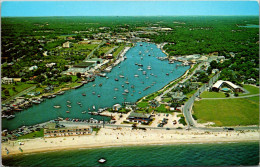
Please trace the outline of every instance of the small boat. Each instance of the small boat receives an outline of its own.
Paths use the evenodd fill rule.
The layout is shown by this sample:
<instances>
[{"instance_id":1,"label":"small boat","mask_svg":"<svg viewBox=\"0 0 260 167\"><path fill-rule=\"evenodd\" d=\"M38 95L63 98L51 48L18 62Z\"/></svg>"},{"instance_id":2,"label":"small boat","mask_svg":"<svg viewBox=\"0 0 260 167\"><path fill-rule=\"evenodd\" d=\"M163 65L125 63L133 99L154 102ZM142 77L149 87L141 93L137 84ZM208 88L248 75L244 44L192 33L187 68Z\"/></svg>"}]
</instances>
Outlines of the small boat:
<instances>
[{"instance_id":1,"label":"small boat","mask_svg":"<svg viewBox=\"0 0 260 167\"><path fill-rule=\"evenodd\" d=\"M138 93L141 94L141 92Z\"/></svg>"},{"instance_id":2,"label":"small boat","mask_svg":"<svg viewBox=\"0 0 260 167\"><path fill-rule=\"evenodd\" d=\"M92 109L93 107L93 110L95 110L95 106L93 105Z\"/></svg>"},{"instance_id":3,"label":"small boat","mask_svg":"<svg viewBox=\"0 0 260 167\"><path fill-rule=\"evenodd\" d=\"M109 77L106 77L107 80Z\"/></svg>"},{"instance_id":4,"label":"small boat","mask_svg":"<svg viewBox=\"0 0 260 167\"><path fill-rule=\"evenodd\" d=\"M143 46L143 44L140 44L140 46Z\"/></svg>"},{"instance_id":5,"label":"small boat","mask_svg":"<svg viewBox=\"0 0 260 167\"><path fill-rule=\"evenodd\" d=\"M113 98L116 99L116 97Z\"/></svg>"},{"instance_id":6,"label":"small boat","mask_svg":"<svg viewBox=\"0 0 260 167\"><path fill-rule=\"evenodd\" d=\"M83 111L82 114L86 114L87 111Z\"/></svg>"},{"instance_id":7,"label":"small boat","mask_svg":"<svg viewBox=\"0 0 260 167\"><path fill-rule=\"evenodd\" d=\"M71 105L67 105L67 107L71 108Z\"/></svg>"},{"instance_id":8,"label":"small boat","mask_svg":"<svg viewBox=\"0 0 260 167\"><path fill-rule=\"evenodd\" d=\"M152 69L151 66L148 66L147 69L150 70Z\"/></svg>"},{"instance_id":9,"label":"small boat","mask_svg":"<svg viewBox=\"0 0 260 167\"><path fill-rule=\"evenodd\" d=\"M99 94L98 97L101 97Z\"/></svg>"},{"instance_id":10,"label":"small boat","mask_svg":"<svg viewBox=\"0 0 260 167\"><path fill-rule=\"evenodd\" d=\"M11 115L7 116L7 119L11 119L15 118L15 115Z\"/></svg>"},{"instance_id":11,"label":"small boat","mask_svg":"<svg viewBox=\"0 0 260 167\"><path fill-rule=\"evenodd\" d=\"M126 95L126 93L122 93L122 95Z\"/></svg>"},{"instance_id":12,"label":"small boat","mask_svg":"<svg viewBox=\"0 0 260 167\"><path fill-rule=\"evenodd\" d=\"M115 81L118 81L118 78L115 78Z\"/></svg>"},{"instance_id":13,"label":"small boat","mask_svg":"<svg viewBox=\"0 0 260 167\"><path fill-rule=\"evenodd\" d=\"M132 85L131 88L134 88L134 85Z\"/></svg>"},{"instance_id":14,"label":"small boat","mask_svg":"<svg viewBox=\"0 0 260 167\"><path fill-rule=\"evenodd\" d=\"M55 98L57 96L55 95L51 95L52 98Z\"/></svg>"},{"instance_id":15,"label":"small boat","mask_svg":"<svg viewBox=\"0 0 260 167\"><path fill-rule=\"evenodd\" d=\"M33 100L32 103L36 104L40 104L41 102L37 100Z\"/></svg>"},{"instance_id":16,"label":"small boat","mask_svg":"<svg viewBox=\"0 0 260 167\"><path fill-rule=\"evenodd\" d=\"M155 74L152 73L149 75L153 76Z\"/></svg>"},{"instance_id":17,"label":"small boat","mask_svg":"<svg viewBox=\"0 0 260 167\"><path fill-rule=\"evenodd\" d=\"M124 78L124 76L123 75L119 75L120 78Z\"/></svg>"},{"instance_id":18,"label":"small boat","mask_svg":"<svg viewBox=\"0 0 260 167\"><path fill-rule=\"evenodd\" d=\"M125 93L129 93L129 92L126 88L124 91Z\"/></svg>"},{"instance_id":19,"label":"small boat","mask_svg":"<svg viewBox=\"0 0 260 167\"><path fill-rule=\"evenodd\" d=\"M99 85L101 88L102 84L102 83L100 83Z\"/></svg>"},{"instance_id":20,"label":"small boat","mask_svg":"<svg viewBox=\"0 0 260 167\"><path fill-rule=\"evenodd\" d=\"M146 79L150 78L148 77L147 75Z\"/></svg>"},{"instance_id":21,"label":"small boat","mask_svg":"<svg viewBox=\"0 0 260 167\"><path fill-rule=\"evenodd\" d=\"M93 95L95 95L95 92L92 92Z\"/></svg>"},{"instance_id":22,"label":"small boat","mask_svg":"<svg viewBox=\"0 0 260 167\"><path fill-rule=\"evenodd\" d=\"M141 71L144 69L140 68L137 70Z\"/></svg>"},{"instance_id":23,"label":"small boat","mask_svg":"<svg viewBox=\"0 0 260 167\"><path fill-rule=\"evenodd\" d=\"M66 113L70 113L70 111L66 111Z\"/></svg>"},{"instance_id":24,"label":"small boat","mask_svg":"<svg viewBox=\"0 0 260 167\"><path fill-rule=\"evenodd\" d=\"M169 74L170 73L166 73L167 77Z\"/></svg>"},{"instance_id":25,"label":"small boat","mask_svg":"<svg viewBox=\"0 0 260 167\"><path fill-rule=\"evenodd\" d=\"M115 91L119 90L117 89L119 88L114 88Z\"/></svg>"},{"instance_id":26,"label":"small boat","mask_svg":"<svg viewBox=\"0 0 260 167\"><path fill-rule=\"evenodd\" d=\"M81 105L80 101L79 103L78 101L77 104Z\"/></svg>"},{"instance_id":27,"label":"small boat","mask_svg":"<svg viewBox=\"0 0 260 167\"><path fill-rule=\"evenodd\" d=\"M127 84L129 84L129 82L127 81L124 82Z\"/></svg>"},{"instance_id":28,"label":"small boat","mask_svg":"<svg viewBox=\"0 0 260 167\"><path fill-rule=\"evenodd\" d=\"M138 64L138 66L143 67L143 65L142 64Z\"/></svg>"},{"instance_id":29,"label":"small boat","mask_svg":"<svg viewBox=\"0 0 260 167\"><path fill-rule=\"evenodd\" d=\"M54 108L61 108L61 106L57 105L55 105Z\"/></svg>"},{"instance_id":30,"label":"small boat","mask_svg":"<svg viewBox=\"0 0 260 167\"><path fill-rule=\"evenodd\" d=\"M121 86L124 87L124 85Z\"/></svg>"},{"instance_id":31,"label":"small boat","mask_svg":"<svg viewBox=\"0 0 260 167\"><path fill-rule=\"evenodd\" d=\"M95 84L91 85L94 87L97 85Z\"/></svg>"},{"instance_id":32,"label":"small boat","mask_svg":"<svg viewBox=\"0 0 260 167\"><path fill-rule=\"evenodd\" d=\"M146 71L143 71L143 75L146 75Z\"/></svg>"},{"instance_id":33,"label":"small boat","mask_svg":"<svg viewBox=\"0 0 260 167\"><path fill-rule=\"evenodd\" d=\"M138 65L138 63L135 63L135 65Z\"/></svg>"},{"instance_id":34,"label":"small boat","mask_svg":"<svg viewBox=\"0 0 260 167\"><path fill-rule=\"evenodd\" d=\"M143 57L141 57L141 60L143 60Z\"/></svg>"},{"instance_id":35,"label":"small boat","mask_svg":"<svg viewBox=\"0 0 260 167\"><path fill-rule=\"evenodd\" d=\"M68 101L66 102L70 104L72 102Z\"/></svg>"},{"instance_id":36,"label":"small boat","mask_svg":"<svg viewBox=\"0 0 260 167\"><path fill-rule=\"evenodd\" d=\"M58 92L57 95L62 95L66 92L64 91L60 91L62 92Z\"/></svg>"},{"instance_id":37,"label":"small boat","mask_svg":"<svg viewBox=\"0 0 260 167\"><path fill-rule=\"evenodd\" d=\"M119 68L121 67L119 66L118 66Z\"/></svg>"},{"instance_id":38,"label":"small boat","mask_svg":"<svg viewBox=\"0 0 260 167\"><path fill-rule=\"evenodd\" d=\"M134 77L139 77L139 75L134 75Z\"/></svg>"},{"instance_id":39,"label":"small boat","mask_svg":"<svg viewBox=\"0 0 260 167\"><path fill-rule=\"evenodd\" d=\"M86 96L86 94L82 93L82 96Z\"/></svg>"},{"instance_id":40,"label":"small boat","mask_svg":"<svg viewBox=\"0 0 260 167\"><path fill-rule=\"evenodd\" d=\"M99 159L98 162L102 164L106 162L107 160L103 158Z\"/></svg>"}]
</instances>

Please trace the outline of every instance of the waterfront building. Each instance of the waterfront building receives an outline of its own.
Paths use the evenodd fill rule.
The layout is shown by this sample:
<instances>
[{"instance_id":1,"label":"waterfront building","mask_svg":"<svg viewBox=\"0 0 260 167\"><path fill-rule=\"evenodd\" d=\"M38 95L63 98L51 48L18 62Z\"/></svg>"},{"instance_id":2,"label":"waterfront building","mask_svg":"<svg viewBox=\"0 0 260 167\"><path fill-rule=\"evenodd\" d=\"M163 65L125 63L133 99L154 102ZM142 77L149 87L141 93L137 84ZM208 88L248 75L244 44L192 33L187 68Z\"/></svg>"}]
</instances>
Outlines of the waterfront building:
<instances>
[{"instance_id":1,"label":"waterfront building","mask_svg":"<svg viewBox=\"0 0 260 167\"><path fill-rule=\"evenodd\" d=\"M55 126L49 126L49 128L44 129L44 137L58 137L73 136L86 135L90 135L92 132L92 128L88 126L80 127L76 127L60 128L55 128Z\"/></svg>"},{"instance_id":2,"label":"waterfront building","mask_svg":"<svg viewBox=\"0 0 260 167\"><path fill-rule=\"evenodd\" d=\"M153 116L150 114L141 113L131 112L129 116L127 118L128 121L133 122L142 123L146 123L146 124L150 122L151 121L152 121L151 117Z\"/></svg>"}]
</instances>

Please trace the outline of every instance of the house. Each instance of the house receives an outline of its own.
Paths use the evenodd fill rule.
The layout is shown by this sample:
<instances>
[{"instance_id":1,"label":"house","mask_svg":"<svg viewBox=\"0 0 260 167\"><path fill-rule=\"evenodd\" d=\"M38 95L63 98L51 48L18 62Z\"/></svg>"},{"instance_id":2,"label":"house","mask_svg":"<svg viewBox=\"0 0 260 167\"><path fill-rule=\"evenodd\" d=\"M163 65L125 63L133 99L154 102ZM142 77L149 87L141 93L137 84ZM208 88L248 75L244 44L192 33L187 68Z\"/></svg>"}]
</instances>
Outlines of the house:
<instances>
[{"instance_id":1,"label":"house","mask_svg":"<svg viewBox=\"0 0 260 167\"><path fill-rule=\"evenodd\" d=\"M171 96L171 97L174 102L178 102L184 100L185 97L186 99L186 95L183 94L183 92L178 92L180 91L176 92L173 92Z\"/></svg>"},{"instance_id":2,"label":"house","mask_svg":"<svg viewBox=\"0 0 260 167\"><path fill-rule=\"evenodd\" d=\"M29 69L30 71L38 69L39 68L35 65L36 66L31 66Z\"/></svg>"},{"instance_id":3,"label":"house","mask_svg":"<svg viewBox=\"0 0 260 167\"><path fill-rule=\"evenodd\" d=\"M51 128L48 128L44 129L44 137L57 137L72 136L89 135L92 133L92 128L88 126L80 127L81 128L77 127L61 128L54 128L54 126L51 126Z\"/></svg>"},{"instance_id":4,"label":"house","mask_svg":"<svg viewBox=\"0 0 260 167\"><path fill-rule=\"evenodd\" d=\"M153 115L149 114L141 113L131 112L129 116L128 115L127 120L131 122L144 123L150 123L148 122L152 121L151 116Z\"/></svg>"},{"instance_id":5,"label":"house","mask_svg":"<svg viewBox=\"0 0 260 167\"><path fill-rule=\"evenodd\" d=\"M5 77L0 80L2 80L2 84L12 84L14 80L12 79L14 78L9 78Z\"/></svg>"},{"instance_id":6,"label":"house","mask_svg":"<svg viewBox=\"0 0 260 167\"><path fill-rule=\"evenodd\" d=\"M109 53L111 54L105 54L105 58L108 59L112 59L113 58L113 54Z\"/></svg>"},{"instance_id":7,"label":"house","mask_svg":"<svg viewBox=\"0 0 260 167\"><path fill-rule=\"evenodd\" d=\"M64 43L63 44L63 48L70 48L72 45L72 43L68 41Z\"/></svg>"},{"instance_id":8,"label":"house","mask_svg":"<svg viewBox=\"0 0 260 167\"><path fill-rule=\"evenodd\" d=\"M118 111L122 106L119 104L115 104L114 106L113 104L113 109L114 111Z\"/></svg>"},{"instance_id":9,"label":"house","mask_svg":"<svg viewBox=\"0 0 260 167\"><path fill-rule=\"evenodd\" d=\"M225 86L231 89L235 92L244 92L244 90L240 87L236 85L229 81L218 80L212 87L212 91L216 91L217 92L219 91L221 87Z\"/></svg>"},{"instance_id":10,"label":"house","mask_svg":"<svg viewBox=\"0 0 260 167\"><path fill-rule=\"evenodd\" d=\"M56 65L56 63L50 63L45 65L47 66L45 67L49 67L50 68Z\"/></svg>"}]
</instances>

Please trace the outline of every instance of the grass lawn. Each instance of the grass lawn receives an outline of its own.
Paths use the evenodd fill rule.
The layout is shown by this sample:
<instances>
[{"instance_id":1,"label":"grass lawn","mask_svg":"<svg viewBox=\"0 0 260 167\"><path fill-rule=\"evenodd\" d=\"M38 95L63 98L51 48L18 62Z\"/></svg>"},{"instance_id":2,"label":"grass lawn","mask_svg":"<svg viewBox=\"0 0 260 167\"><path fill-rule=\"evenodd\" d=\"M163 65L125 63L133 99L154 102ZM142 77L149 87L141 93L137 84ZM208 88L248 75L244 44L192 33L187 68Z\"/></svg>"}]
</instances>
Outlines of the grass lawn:
<instances>
[{"instance_id":1,"label":"grass lawn","mask_svg":"<svg viewBox=\"0 0 260 167\"><path fill-rule=\"evenodd\" d=\"M187 98L191 98L189 97L193 96L193 94L198 90L192 90L192 91L186 94Z\"/></svg>"},{"instance_id":2,"label":"grass lawn","mask_svg":"<svg viewBox=\"0 0 260 167\"><path fill-rule=\"evenodd\" d=\"M172 99L170 98L165 98L161 101L166 102L168 102Z\"/></svg>"},{"instance_id":3,"label":"grass lawn","mask_svg":"<svg viewBox=\"0 0 260 167\"><path fill-rule=\"evenodd\" d=\"M240 94L240 96L244 96L254 94L259 94L259 88L255 87L256 86L247 85L243 85L243 88L247 90L248 91L250 92L247 94Z\"/></svg>"},{"instance_id":4,"label":"grass lawn","mask_svg":"<svg viewBox=\"0 0 260 167\"><path fill-rule=\"evenodd\" d=\"M121 51L124 49L124 45L120 45L122 46L119 46L115 52L113 53L113 57L116 57L120 52Z\"/></svg>"},{"instance_id":5,"label":"grass lawn","mask_svg":"<svg viewBox=\"0 0 260 167\"><path fill-rule=\"evenodd\" d=\"M148 106L148 102L141 102L137 104L137 107L144 108L146 108Z\"/></svg>"},{"instance_id":6,"label":"grass lawn","mask_svg":"<svg viewBox=\"0 0 260 167\"><path fill-rule=\"evenodd\" d=\"M205 91L201 94L201 98L225 98L225 94L221 92L211 92Z\"/></svg>"},{"instance_id":7,"label":"grass lawn","mask_svg":"<svg viewBox=\"0 0 260 167\"><path fill-rule=\"evenodd\" d=\"M6 97L9 97L15 95L30 87L34 86L34 84L29 84L22 82L17 82L15 86L14 82L13 84L7 84L9 85L2 84L1 87L2 85L2 91L3 89L3 88L7 89L9 91L9 95L11 95ZM3 91L2 92L1 90L2 97L5 97L5 95ZM15 89L12 88L15 87Z\"/></svg>"},{"instance_id":8,"label":"grass lawn","mask_svg":"<svg viewBox=\"0 0 260 167\"><path fill-rule=\"evenodd\" d=\"M43 127L40 131L36 131L22 136L18 137L18 139L27 139L39 137L44 137L44 131Z\"/></svg>"},{"instance_id":9,"label":"grass lawn","mask_svg":"<svg viewBox=\"0 0 260 167\"><path fill-rule=\"evenodd\" d=\"M163 104L162 103L159 107L155 108L156 111L160 113L169 113L170 111L166 109L165 105Z\"/></svg>"},{"instance_id":10,"label":"grass lawn","mask_svg":"<svg viewBox=\"0 0 260 167\"><path fill-rule=\"evenodd\" d=\"M194 115L198 118L198 122L213 122L216 124L213 126L226 126L247 125L258 125L259 121L259 103L248 99L224 99L222 100L207 100L195 101L193 109L194 111Z\"/></svg>"}]
</instances>

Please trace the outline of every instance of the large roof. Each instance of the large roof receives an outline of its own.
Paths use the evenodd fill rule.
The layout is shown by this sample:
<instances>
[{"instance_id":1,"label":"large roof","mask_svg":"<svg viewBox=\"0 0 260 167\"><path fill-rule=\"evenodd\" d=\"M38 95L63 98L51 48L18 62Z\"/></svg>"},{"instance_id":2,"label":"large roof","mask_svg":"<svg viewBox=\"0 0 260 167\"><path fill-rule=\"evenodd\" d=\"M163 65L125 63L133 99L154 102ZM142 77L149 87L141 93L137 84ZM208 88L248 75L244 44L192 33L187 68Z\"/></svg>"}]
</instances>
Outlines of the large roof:
<instances>
[{"instance_id":1,"label":"large roof","mask_svg":"<svg viewBox=\"0 0 260 167\"><path fill-rule=\"evenodd\" d=\"M150 118L151 115L150 114L146 114L142 113L131 112L129 116L130 117L144 118Z\"/></svg>"},{"instance_id":2,"label":"large roof","mask_svg":"<svg viewBox=\"0 0 260 167\"><path fill-rule=\"evenodd\" d=\"M218 80L212 87L213 89L213 87L216 88L220 88L223 83L227 84L233 88L236 89L236 88L240 88L240 87L236 85L229 81Z\"/></svg>"}]
</instances>

